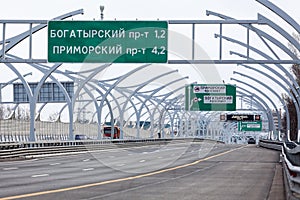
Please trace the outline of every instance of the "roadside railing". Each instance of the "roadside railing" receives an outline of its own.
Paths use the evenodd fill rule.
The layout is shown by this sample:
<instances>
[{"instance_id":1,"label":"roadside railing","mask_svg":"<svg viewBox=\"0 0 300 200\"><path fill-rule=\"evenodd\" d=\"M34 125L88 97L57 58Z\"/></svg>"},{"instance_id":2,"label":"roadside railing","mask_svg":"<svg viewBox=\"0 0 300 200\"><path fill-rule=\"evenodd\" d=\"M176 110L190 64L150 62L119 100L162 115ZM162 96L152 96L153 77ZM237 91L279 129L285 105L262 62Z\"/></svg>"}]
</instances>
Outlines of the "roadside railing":
<instances>
[{"instance_id":1,"label":"roadside railing","mask_svg":"<svg viewBox=\"0 0 300 200\"><path fill-rule=\"evenodd\" d=\"M283 143L284 142L279 141L263 140L259 140L259 146L270 149L281 151Z\"/></svg>"},{"instance_id":2,"label":"roadside railing","mask_svg":"<svg viewBox=\"0 0 300 200\"><path fill-rule=\"evenodd\" d=\"M277 150L281 151L281 158L283 169L284 178L284 182L286 194L286 198L287 200L291 200L300 199L300 145L299 145L294 142L286 142L276 141L264 140L260 140L259 142L259 146L266 148Z\"/></svg>"},{"instance_id":3,"label":"roadside railing","mask_svg":"<svg viewBox=\"0 0 300 200\"><path fill-rule=\"evenodd\" d=\"M283 163L284 177L286 187L286 191L288 187L289 194L288 192L287 194L287 199L300 199L300 146L293 142L288 142L290 143L283 143L282 152Z\"/></svg>"}]
</instances>

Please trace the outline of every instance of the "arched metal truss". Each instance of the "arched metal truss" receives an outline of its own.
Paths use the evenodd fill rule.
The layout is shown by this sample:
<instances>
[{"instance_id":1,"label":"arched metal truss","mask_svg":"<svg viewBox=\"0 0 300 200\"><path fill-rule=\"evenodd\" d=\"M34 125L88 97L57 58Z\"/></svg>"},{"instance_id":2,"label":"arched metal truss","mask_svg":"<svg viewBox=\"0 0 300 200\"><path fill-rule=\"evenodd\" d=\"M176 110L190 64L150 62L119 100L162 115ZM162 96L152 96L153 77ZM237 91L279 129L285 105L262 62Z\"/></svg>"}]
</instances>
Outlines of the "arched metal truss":
<instances>
[{"instance_id":1,"label":"arched metal truss","mask_svg":"<svg viewBox=\"0 0 300 200\"><path fill-rule=\"evenodd\" d=\"M52 120L59 128L51 127L52 132L59 132L62 136L53 139L74 139L75 134L87 134L83 131L88 128L89 136L98 139L103 139L102 129L104 125L113 126L118 125L121 130L121 138L132 138L157 137L156 133L161 133L161 137L193 137L197 136L224 137L224 131L208 128L221 112L207 113L196 113L184 111L184 85L189 83L187 76L177 75L162 85L146 89L148 85L164 77L169 77L170 74L180 74L175 70L163 71L159 74L149 74L144 80L133 85L123 86L124 81L132 78L134 74L149 68L152 64L143 64L122 75L104 80L98 80L97 76L110 67L111 63L103 64L88 70L79 71L61 70L63 63L47 64L47 59L33 57L33 35L47 27L47 20L0 20L2 27L2 41L0 41L0 62L14 73L18 77L0 85L0 105L4 104L1 90L8 85L17 81L21 82L25 89L29 100L29 123L24 123L24 131L28 132L28 140L33 141L50 138L44 132L44 127L50 125L42 122L41 113L52 103L48 102L38 103L38 95L45 82L51 81L59 87L66 101L61 104ZM277 32L300 51L300 44L291 35L265 16L258 14L257 20L239 20L207 10L207 16L211 15L221 18L221 20L169 20L168 24L175 25L183 24L191 25L192 34L191 59L168 60L168 64L238 64L251 69L272 79L271 76L255 68L244 64L258 64L270 71L286 83L288 87L284 87L281 83L275 80L278 85L283 88L293 99L297 106L297 112L299 116L300 94L300 88L292 75L285 69L284 64L300 64L300 60L286 45L263 30L266 26ZM219 32L214 36L219 40L218 59L207 60L199 59L196 55L196 36L197 26L211 24L219 26ZM270 135L272 136L275 128L271 109L261 96L265 96L260 89L254 87L255 95L246 89L250 85L240 80L234 79L246 87L237 86L238 93L245 96L251 95L257 108L265 112L268 119ZM300 34L300 27L298 23L278 7L267 0L256 0L261 4L276 14L290 25L296 32ZM29 85L29 81L24 78L32 72L23 75L16 66L17 63L23 63L43 74L33 92ZM246 30L246 43L223 35L223 28L227 25L239 25ZM246 55L232 51L230 51L230 55L237 55L239 59L227 59L223 53L223 47L224 41L236 44L246 49ZM7 39L7 25L16 24L28 25L28 30ZM29 41L27 56L23 57L11 54L10 51L25 40ZM251 44L250 37L250 32L255 33L270 52L270 55ZM75 86L74 96L70 97L68 93L57 77L61 77L73 81ZM82 9L54 18L54 20L63 20L83 13ZM15 102L9 102L14 105L10 108L9 120L24 103ZM279 47L288 59L283 60L271 46ZM286 74L286 79L269 65L275 66ZM260 59L250 57L250 52L254 52ZM1 136L0 141L6 140L6 136ZM298 126L300 130L300 117L298 117ZM289 112L285 113L289 122ZM300 131L298 132L298 142L300 139ZM276 110L275 103L270 100ZM26 138L23 134L19 139ZM290 127L288 124L288 138ZM246 78L255 79L250 76ZM68 119L63 123L64 118ZM232 129L233 125L227 128ZM10 135L17 135L17 132Z\"/></svg>"}]
</instances>

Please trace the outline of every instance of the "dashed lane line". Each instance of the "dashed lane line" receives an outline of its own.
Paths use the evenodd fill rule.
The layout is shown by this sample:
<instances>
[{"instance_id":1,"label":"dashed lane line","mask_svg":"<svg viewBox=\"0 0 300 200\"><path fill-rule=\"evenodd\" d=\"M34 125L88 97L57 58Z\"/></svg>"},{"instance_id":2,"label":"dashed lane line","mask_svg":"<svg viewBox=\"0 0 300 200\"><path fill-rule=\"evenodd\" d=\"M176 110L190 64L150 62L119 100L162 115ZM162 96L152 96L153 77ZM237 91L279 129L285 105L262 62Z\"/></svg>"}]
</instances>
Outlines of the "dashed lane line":
<instances>
[{"instance_id":1,"label":"dashed lane line","mask_svg":"<svg viewBox=\"0 0 300 200\"><path fill-rule=\"evenodd\" d=\"M3 168L3 171L7 171L20 169L17 167L9 167L7 168Z\"/></svg>"},{"instance_id":2,"label":"dashed lane line","mask_svg":"<svg viewBox=\"0 0 300 200\"><path fill-rule=\"evenodd\" d=\"M62 163L51 163L50 166L54 166L59 165Z\"/></svg>"},{"instance_id":3,"label":"dashed lane line","mask_svg":"<svg viewBox=\"0 0 300 200\"><path fill-rule=\"evenodd\" d=\"M93 168L84 168L86 169L82 169L82 171L91 171L95 169Z\"/></svg>"},{"instance_id":4,"label":"dashed lane line","mask_svg":"<svg viewBox=\"0 0 300 200\"><path fill-rule=\"evenodd\" d=\"M46 177L50 175L48 174L36 174L38 175L34 175L30 176L33 178Z\"/></svg>"},{"instance_id":5,"label":"dashed lane line","mask_svg":"<svg viewBox=\"0 0 300 200\"><path fill-rule=\"evenodd\" d=\"M184 168L196 165L197 164L214 158L219 157L232 152L238 150L245 148L247 146L243 146L238 148L233 149L214 155L204 158L198 160L191 163L186 163L188 164L181 165L174 167L164 169L152 172L134 176L123 178L115 179L99 182L88 184L70 187L52 190L31 193L19 195L6 197L1 199L0 200L9 200L21 198L26 198L35 196L39 196L43 195L56 193L82 189L92 187L109 184L114 183L122 182L125 181L138 179L155 175Z\"/></svg>"}]
</instances>

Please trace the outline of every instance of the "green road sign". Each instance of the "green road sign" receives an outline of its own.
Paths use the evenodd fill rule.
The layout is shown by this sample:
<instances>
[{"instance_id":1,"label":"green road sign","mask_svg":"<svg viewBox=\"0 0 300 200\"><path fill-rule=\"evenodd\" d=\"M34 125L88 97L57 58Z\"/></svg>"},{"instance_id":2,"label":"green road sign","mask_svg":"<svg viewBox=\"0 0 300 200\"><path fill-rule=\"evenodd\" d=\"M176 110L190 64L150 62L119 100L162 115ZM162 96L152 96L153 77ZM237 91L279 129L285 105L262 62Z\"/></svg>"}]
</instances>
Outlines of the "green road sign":
<instances>
[{"instance_id":1,"label":"green road sign","mask_svg":"<svg viewBox=\"0 0 300 200\"><path fill-rule=\"evenodd\" d=\"M238 124L238 130L241 131L262 131L262 121L239 121Z\"/></svg>"},{"instance_id":2,"label":"green road sign","mask_svg":"<svg viewBox=\"0 0 300 200\"><path fill-rule=\"evenodd\" d=\"M185 109L189 111L236 111L236 88L234 85L212 84L193 84L185 86Z\"/></svg>"},{"instance_id":3,"label":"green road sign","mask_svg":"<svg viewBox=\"0 0 300 200\"><path fill-rule=\"evenodd\" d=\"M165 21L48 21L48 62L73 62L80 63L84 62L91 63L167 63L168 33L168 23Z\"/></svg>"}]
</instances>

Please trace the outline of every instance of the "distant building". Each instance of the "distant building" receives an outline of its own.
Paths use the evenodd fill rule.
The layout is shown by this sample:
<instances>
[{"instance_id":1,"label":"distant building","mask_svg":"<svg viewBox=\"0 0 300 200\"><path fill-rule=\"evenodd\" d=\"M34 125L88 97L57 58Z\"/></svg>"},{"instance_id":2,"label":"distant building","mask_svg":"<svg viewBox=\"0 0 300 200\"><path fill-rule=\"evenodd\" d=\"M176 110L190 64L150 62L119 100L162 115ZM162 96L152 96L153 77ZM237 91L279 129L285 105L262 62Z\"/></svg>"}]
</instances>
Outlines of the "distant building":
<instances>
[{"instance_id":1,"label":"distant building","mask_svg":"<svg viewBox=\"0 0 300 200\"><path fill-rule=\"evenodd\" d=\"M274 123L276 131L277 129L278 131L279 125L279 121L278 116L275 110L273 110L272 113ZM281 126L280 126L282 130L282 122L283 120L281 116L282 116L281 109L279 109L279 115L281 119Z\"/></svg>"}]
</instances>

